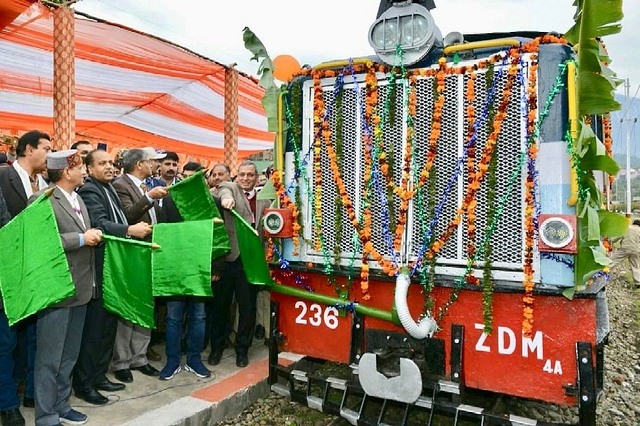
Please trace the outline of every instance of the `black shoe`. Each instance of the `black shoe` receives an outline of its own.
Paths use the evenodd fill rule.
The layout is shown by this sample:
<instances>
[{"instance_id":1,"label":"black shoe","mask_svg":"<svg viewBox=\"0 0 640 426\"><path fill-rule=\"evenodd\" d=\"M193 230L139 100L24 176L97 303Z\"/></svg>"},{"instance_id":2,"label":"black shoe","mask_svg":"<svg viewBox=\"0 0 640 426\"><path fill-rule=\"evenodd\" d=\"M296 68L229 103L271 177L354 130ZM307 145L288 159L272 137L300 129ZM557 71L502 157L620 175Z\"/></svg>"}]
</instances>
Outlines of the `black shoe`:
<instances>
[{"instance_id":1,"label":"black shoe","mask_svg":"<svg viewBox=\"0 0 640 426\"><path fill-rule=\"evenodd\" d=\"M104 405L109 402L108 398L107 398L94 389L90 389L86 391L76 391L75 396L91 404L96 405Z\"/></svg>"},{"instance_id":2,"label":"black shoe","mask_svg":"<svg viewBox=\"0 0 640 426\"><path fill-rule=\"evenodd\" d=\"M217 365L219 364L221 360L222 354L221 352L214 352L212 351L209 356L208 359L208 364L211 365Z\"/></svg>"},{"instance_id":3,"label":"black shoe","mask_svg":"<svg viewBox=\"0 0 640 426\"><path fill-rule=\"evenodd\" d=\"M133 381L133 377L131 371L128 369L122 369L114 371L114 375L116 379L122 382L126 383L130 383Z\"/></svg>"},{"instance_id":4,"label":"black shoe","mask_svg":"<svg viewBox=\"0 0 640 426\"><path fill-rule=\"evenodd\" d=\"M25 426L25 420L17 407L16 409L5 411L0 411L0 418L3 426Z\"/></svg>"},{"instance_id":5,"label":"black shoe","mask_svg":"<svg viewBox=\"0 0 640 426\"><path fill-rule=\"evenodd\" d=\"M145 364L145 365L138 367L131 367L130 370L134 370L139 371L143 374L152 377L157 377L159 373L159 370L158 370L149 364Z\"/></svg>"},{"instance_id":6,"label":"black shoe","mask_svg":"<svg viewBox=\"0 0 640 426\"><path fill-rule=\"evenodd\" d=\"M248 356L245 354L237 354L236 357L236 366L240 368L244 368L244 367L248 366L249 361L248 360Z\"/></svg>"},{"instance_id":7,"label":"black shoe","mask_svg":"<svg viewBox=\"0 0 640 426\"><path fill-rule=\"evenodd\" d=\"M34 398L27 397L23 397L23 406L27 408L33 408L35 407L35 403Z\"/></svg>"},{"instance_id":8,"label":"black shoe","mask_svg":"<svg viewBox=\"0 0 640 426\"><path fill-rule=\"evenodd\" d=\"M255 331L254 337L259 340L261 340L265 338L265 328L261 325L257 325Z\"/></svg>"},{"instance_id":9,"label":"black shoe","mask_svg":"<svg viewBox=\"0 0 640 426\"><path fill-rule=\"evenodd\" d=\"M118 391L124 390L126 386L122 383L116 383L111 381L107 379L103 380L105 381L96 384L95 388L98 390L109 392Z\"/></svg>"}]
</instances>

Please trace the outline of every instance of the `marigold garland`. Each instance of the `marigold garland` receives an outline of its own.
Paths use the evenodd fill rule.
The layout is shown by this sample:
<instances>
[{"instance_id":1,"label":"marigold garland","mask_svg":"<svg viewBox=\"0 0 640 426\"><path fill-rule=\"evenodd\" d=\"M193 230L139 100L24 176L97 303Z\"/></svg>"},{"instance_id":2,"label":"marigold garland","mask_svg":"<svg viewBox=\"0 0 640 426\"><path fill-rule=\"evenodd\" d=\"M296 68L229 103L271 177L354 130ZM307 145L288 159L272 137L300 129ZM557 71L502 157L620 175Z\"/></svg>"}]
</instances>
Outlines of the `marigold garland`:
<instances>
[{"instance_id":1,"label":"marigold garland","mask_svg":"<svg viewBox=\"0 0 640 426\"><path fill-rule=\"evenodd\" d=\"M468 178L468 183L463 200L454 217L450 222L440 238L433 243L427 254L428 258L436 256L456 230L460 223L462 215L466 212L470 205L476 203L475 196L489 168L489 163L494 152L501 129L503 121L506 119L508 106L511 98L511 91L517 75L519 67L519 52L515 51L511 53L511 63L508 72L508 76L502 96L493 124L493 128L483 149L480 160L473 172Z\"/></svg>"},{"instance_id":2,"label":"marigold garland","mask_svg":"<svg viewBox=\"0 0 640 426\"><path fill-rule=\"evenodd\" d=\"M299 222L300 212L296 204L291 200L283 183L281 173L279 170L274 170L271 175L271 180L274 186L281 207L289 209L292 214L293 225L292 223L293 233L292 239L293 245L293 255L297 256L300 245L299 238L301 228Z\"/></svg>"},{"instance_id":3,"label":"marigold garland","mask_svg":"<svg viewBox=\"0 0 640 426\"><path fill-rule=\"evenodd\" d=\"M606 115L602 117L603 135L603 142L607 155L613 158L612 143L612 128L610 114L606 114ZM608 178L608 188L605 189L604 194L607 201L607 209L611 208L610 203L610 199L606 198L607 192L611 195L614 179L615 181L615 176L609 175Z\"/></svg>"},{"instance_id":4,"label":"marigold garland","mask_svg":"<svg viewBox=\"0 0 640 426\"><path fill-rule=\"evenodd\" d=\"M467 132L465 145L468 145L467 167L468 179L470 179L474 176L476 168L475 149L475 144L471 143L473 139L475 131L474 127L475 123L475 111L474 107L475 95L475 86L476 72L471 72L467 81L466 89L467 111ZM475 227L476 217L475 213L476 203L473 199L468 205L466 209L466 220L468 241L467 246L467 251L468 259L473 259L476 251L475 244ZM479 280L470 273L466 277L468 282L475 285L479 285ZM472 261L471 267L475 267Z\"/></svg>"},{"instance_id":5,"label":"marigold garland","mask_svg":"<svg viewBox=\"0 0 640 426\"><path fill-rule=\"evenodd\" d=\"M314 249L320 252L321 246L320 235L322 232L322 168L321 162L322 138L326 139L325 132L328 132L328 125L323 122L321 116L325 108L323 98L323 92L320 83L320 76L317 72L313 77L314 81L314 100L313 104L314 114L314 140L313 159L314 181L314 224L315 228Z\"/></svg>"},{"instance_id":6,"label":"marigold garland","mask_svg":"<svg viewBox=\"0 0 640 426\"><path fill-rule=\"evenodd\" d=\"M331 140L331 129L327 119L323 115L325 110L319 78L336 76L336 72L331 70L314 71L302 70L299 75L312 75L314 82L314 128L316 136L313 141L314 161L314 181L315 201L314 205L316 237L321 229L322 220L320 196L322 192L322 172L319 160L322 148L326 149L341 202L362 244L361 288L364 298L368 298L369 274L368 260L372 258L381 265L385 273L394 274L398 266L384 259L374 247L371 238L371 178L374 160L381 171L387 186L400 201L400 208L394 216L397 221L394 233L393 248L399 250L406 225L409 203L427 183L432 175L442 123L442 114L444 106L444 85L447 74L466 74L470 77L467 81L467 126L465 138L468 143L474 136L476 115L473 103L475 99L474 82L476 75L475 70L489 67L501 59L498 54L471 67L448 68L445 58L440 60L438 68L410 70L407 74L409 81L408 103L409 121L415 116L417 101L415 90L417 76L435 77L436 92L426 161L420 171L415 188L410 188L414 134L412 128L407 132L403 166L400 184L396 186L389 163L392 158L382 145L375 146L383 150L377 157L372 155L374 144L381 136L381 120L377 111L378 95L376 72L388 72L390 67L370 64L353 66L353 72L366 72L366 96L364 118L373 130L370 134L363 135L364 153L364 183L362 191L361 220L356 217L355 207L347 191L338 166L339 161ZM468 144L467 170L468 180L464 197L455 217L440 237L428 240L429 249L425 257L434 261L439 252L465 216L469 241L467 248L468 258L476 258L475 231L475 197L484 179L491 175L491 165L495 160L495 148L511 97L511 91L517 75L522 53L534 53L529 71L527 131L529 136L527 151L529 161L536 161L537 145L532 130L536 126L537 102L536 95L537 53L540 43L567 43L562 38L548 35L508 51L510 62L508 77L487 142L478 161L475 154L473 143ZM523 285L525 289L523 331L530 334L533 321L533 241L535 234L535 177L528 173L525 185L525 260ZM484 274L485 285L491 274ZM485 305L485 318L489 317ZM320 242L316 238L315 247Z\"/></svg>"},{"instance_id":7,"label":"marigold garland","mask_svg":"<svg viewBox=\"0 0 640 426\"><path fill-rule=\"evenodd\" d=\"M537 158L538 146L535 136L535 130L537 118L537 72L538 66L537 55L532 55L529 71L528 102L527 130L528 136L527 146L528 164L528 171L525 186L525 215L524 219L525 235L524 262L524 275L523 284L525 292L523 296L523 316L522 329L525 337L531 337L533 328L533 308L534 304L533 289L535 285L533 278L534 272L533 268L534 240L536 228L535 193L535 162Z\"/></svg>"}]
</instances>

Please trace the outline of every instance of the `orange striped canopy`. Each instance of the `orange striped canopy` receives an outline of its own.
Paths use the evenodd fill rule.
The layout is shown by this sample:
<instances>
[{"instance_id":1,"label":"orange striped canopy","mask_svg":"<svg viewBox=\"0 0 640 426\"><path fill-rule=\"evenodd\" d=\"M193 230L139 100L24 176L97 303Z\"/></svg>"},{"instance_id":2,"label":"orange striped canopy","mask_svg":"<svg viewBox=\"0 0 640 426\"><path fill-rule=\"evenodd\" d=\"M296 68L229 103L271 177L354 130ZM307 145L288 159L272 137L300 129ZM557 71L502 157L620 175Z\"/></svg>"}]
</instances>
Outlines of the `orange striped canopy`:
<instances>
[{"instance_id":1,"label":"orange striped canopy","mask_svg":"<svg viewBox=\"0 0 640 426\"><path fill-rule=\"evenodd\" d=\"M224 106L225 66L166 41L125 27L75 14L76 139L107 143L110 150L147 146L182 153L186 157L206 163L223 160L224 142ZM0 31L0 131L4 134L18 135L34 128L53 134L53 83L53 18L49 9L38 3L31 5ZM273 147L274 134L267 131L267 122L261 101L264 91L251 76L240 73L238 80L238 159ZM25 0L12 0L17 4L24 4Z\"/></svg>"}]
</instances>

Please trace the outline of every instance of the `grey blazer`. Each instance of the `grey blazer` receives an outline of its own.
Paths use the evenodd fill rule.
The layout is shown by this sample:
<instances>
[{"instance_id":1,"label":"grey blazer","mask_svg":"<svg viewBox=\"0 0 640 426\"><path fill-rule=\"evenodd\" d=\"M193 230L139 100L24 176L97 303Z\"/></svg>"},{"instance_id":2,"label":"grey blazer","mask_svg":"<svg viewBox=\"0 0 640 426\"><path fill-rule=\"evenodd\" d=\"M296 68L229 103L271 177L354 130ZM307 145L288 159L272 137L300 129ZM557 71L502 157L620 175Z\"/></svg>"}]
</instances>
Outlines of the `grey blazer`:
<instances>
[{"instance_id":1,"label":"grey blazer","mask_svg":"<svg viewBox=\"0 0 640 426\"><path fill-rule=\"evenodd\" d=\"M224 182L219 185L216 192L221 201L227 199L233 198L235 202L235 210L250 224L252 220L251 210L249 203L240 185L234 182ZM237 241L237 237L234 218L231 212L223 208L224 222L230 241L231 250L227 255L225 260L230 262L236 260L240 254ZM264 210L271 205L271 200L258 200L256 202L256 229L261 240L264 244L265 239L264 235L262 218L264 214Z\"/></svg>"},{"instance_id":2,"label":"grey blazer","mask_svg":"<svg viewBox=\"0 0 640 426\"><path fill-rule=\"evenodd\" d=\"M78 306L88 303L92 296L94 291L95 263L95 251L93 247L84 246L80 247L79 234L85 233L86 226L90 226L90 218L86 207L81 197L78 197L78 201L85 225L81 221L64 194L56 186L50 199L58 227L63 248L65 252L70 271L76 290L76 294L52 306L53 308ZM30 204L45 191L40 191L28 199Z\"/></svg>"}]
</instances>

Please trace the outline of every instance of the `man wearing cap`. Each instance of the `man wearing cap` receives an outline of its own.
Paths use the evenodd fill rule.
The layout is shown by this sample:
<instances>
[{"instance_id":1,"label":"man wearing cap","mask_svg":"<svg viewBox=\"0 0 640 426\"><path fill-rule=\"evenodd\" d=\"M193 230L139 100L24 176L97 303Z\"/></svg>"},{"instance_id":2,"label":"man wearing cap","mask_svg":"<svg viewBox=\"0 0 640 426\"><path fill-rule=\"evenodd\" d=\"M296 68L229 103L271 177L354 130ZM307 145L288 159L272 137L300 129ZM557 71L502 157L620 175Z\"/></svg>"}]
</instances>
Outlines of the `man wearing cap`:
<instances>
[{"instance_id":1,"label":"man wearing cap","mask_svg":"<svg viewBox=\"0 0 640 426\"><path fill-rule=\"evenodd\" d=\"M162 180L157 177L159 173L160 165L161 165L160 161L165 158L166 154L151 147L146 147L142 149L147 153L151 161L152 167L152 175L144 180L145 183L148 189L152 189L158 186L167 186Z\"/></svg>"},{"instance_id":2,"label":"man wearing cap","mask_svg":"<svg viewBox=\"0 0 640 426\"><path fill-rule=\"evenodd\" d=\"M125 389L125 384L112 382L106 377L113 350L117 327L117 317L103 308L102 279L104 260L104 246L99 246L96 250L96 284L94 294L88 305L80 352L73 376L73 386L76 396L92 404L101 405L108 403L108 399L99 392L101 390L110 392ZM85 159L88 170L89 177L78 192L88 210L92 227L100 229L103 233L123 238L132 237L143 239L151 233L151 225L141 222L129 226L116 192L111 183L114 176L113 158L106 151L92 150Z\"/></svg>"},{"instance_id":3,"label":"man wearing cap","mask_svg":"<svg viewBox=\"0 0 640 426\"><path fill-rule=\"evenodd\" d=\"M151 156L144 149L128 149L123 156L124 175L113 184L121 203L126 217L129 224L134 224L141 221L153 225L157 223L161 213L157 202L167 195L167 188L159 186L149 190L144 182L146 178L151 177L152 171ZM118 322L112 365L116 379L126 383L133 382L133 376L130 370L136 370L148 376L157 376L159 371L148 363L147 350L150 342L151 330L132 323L121 318ZM151 239L149 235L144 239Z\"/></svg>"},{"instance_id":4,"label":"man wearing cap","mask_svg":"<svg viewBox=\"0 0 640 426\"><path fill-rule=\"evenodd\" d=\"M76 292L74 295L38 313L37 344L35 363L35 426L57 425L60 421L75 424L84 424L87 420L87 416L71 408L69 402L71 391L71 374L79 354L87 304L91 298L94 290L95 274L95 258L94 247L102 241L102 231L90 227L90 216L81 198L77 196L75 189L84 183L85 167L76 149L50 153L47 159L47 169L50 182L55 185L50 197L52 207ZM45 191L39 191L29 198L30 203L37 198Z\"/></svg>"},{"instance_id":5,"label":"man wearing cap","mask_svg":"<svg viewBox=\"0 0 640 426\"><path fill-rule=\"evenodd\" d=\"M20 401L17 392L18 385L14 378L15 360L12 354L16 346L18 334L23 333L26 344L26 359L21 363L26 366L26 373L24 399L25 405L33 406L34 391L33 376L33 365L35 360L36 344L36 316L21 321L16 327L9 327L4 309L0 309L0 418L4 426L15 426L24 425L24 419L19 411ZM26 208L28 199L36 192L47 187L46 183L40 173L46 169L46 158L51 150L51 144L49 134L34 130L26 133L17 141L16 152L17 157L10 167L0 167L0 188L3 194L10 214L12 218L16 216Z\"/></svg>"}]
</instances>

